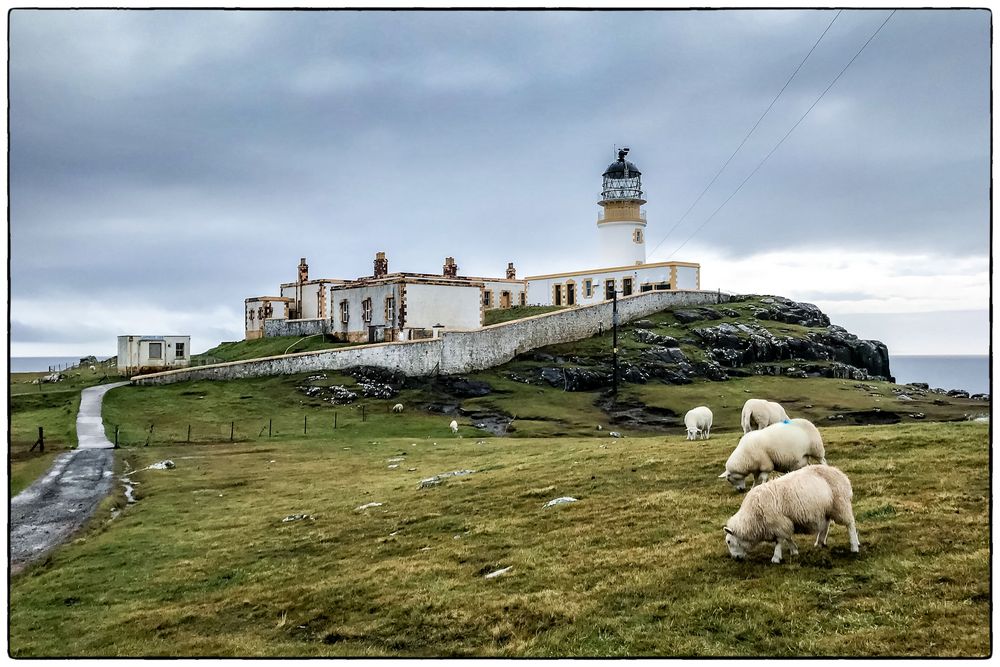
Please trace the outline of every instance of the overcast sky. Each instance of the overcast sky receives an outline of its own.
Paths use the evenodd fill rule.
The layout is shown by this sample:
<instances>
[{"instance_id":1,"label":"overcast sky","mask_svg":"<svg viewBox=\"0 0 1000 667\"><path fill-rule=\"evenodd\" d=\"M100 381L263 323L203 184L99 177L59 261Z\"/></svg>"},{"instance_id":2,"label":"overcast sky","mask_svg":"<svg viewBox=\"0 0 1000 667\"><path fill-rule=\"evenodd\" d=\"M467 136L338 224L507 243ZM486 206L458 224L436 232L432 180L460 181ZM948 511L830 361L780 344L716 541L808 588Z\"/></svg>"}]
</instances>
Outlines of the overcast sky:
<instances>
[{"instance_id":1,"label":"overcast sky","mask_svg":"<svg viewBox=\"0 0 1000 667\"><path fill-rule=\"evenodd\" d=\"M987 353L989 288L990 14L982 10L899 10L778 149L720 210L721 205L807 110L890 14L881 10L835 10L596 12L454 12L14 11L9 14L11 352L13 356L114 354L116 334L191 333L195 352L243 336L243 298L277 292L279 283L293 281L299 257L307 256L312 277L351 278L371 274L374 252L386 251L392 271L439 272L445 256L455 256L463 274L500 275L512 260L521 276L596 266L600 179L616 144L630 146L647 194L649 261L673 259L702 263L702 287L779 294L816 303L849 330L886 341L892 353ZM740 151L688 215L681 219L827 28L827 34Z\"/></svg>"}]
</instances>

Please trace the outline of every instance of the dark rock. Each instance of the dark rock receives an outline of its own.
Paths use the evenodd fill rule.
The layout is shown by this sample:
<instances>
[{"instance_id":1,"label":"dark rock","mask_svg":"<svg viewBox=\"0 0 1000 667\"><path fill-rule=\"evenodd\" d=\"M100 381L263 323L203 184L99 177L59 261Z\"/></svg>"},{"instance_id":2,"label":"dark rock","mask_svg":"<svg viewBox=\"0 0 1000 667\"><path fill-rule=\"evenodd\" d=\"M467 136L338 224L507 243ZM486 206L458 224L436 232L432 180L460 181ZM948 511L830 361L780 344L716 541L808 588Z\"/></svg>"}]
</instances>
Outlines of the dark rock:
<instances>
[{"instance_id":1,"label":"dark rock","mask_svg":"<svg viewBox=\"0 0 1000 667\"><path fill-rule=\"evenodd\" d=\"M785 369L784 374L786 377L793 378L806 378L807 374L804 370L793 367L789 367Z\"/></svg>"},{"instance_id":2,"label":"dark rock","mask_svg":"<svg viewBox=\"0 0 1000 667\"><path fill-rule=\"evenodd\" d=\"M930 389L929 385L927 383L917 382L908 383L908 386L917 388L922 389L926 391Z\"/></svg>"},{"instance_id":3,"label":"dark rock","mask_svg":"<svg viewBox=\"0 0 1000 667\"><path fill-rule=\"evenodd\" d=\"M435 383L440 390L452 396L463 398L473 398L487 395L492 392L492 387L486 382L455 376L441 376L437 378Z\"/></svg>"},{"instance_id":4,"label":"dark rock","mask_svg":"<svg viewBox=\"0 0 1000 667\"><path fill-rule=\"evenodd\" d=\"M971 395L970 398L974 400L986 401L990 401L990 394L986 393L977 393Z\"/></svg>"},{"instance_id":5,"label":"dark rock","mask_svg":"<svg viewBox=\"0 0 1000 667\"><path fill-rule=\"evenodd\" d=\"M433 413L452 415L457 413L459 409L458 404L444 403L428 403L423 406L423 409Z\"/></svg>"},{"instance_id":6,"label":"dark rock","mask_svg":"<svg viewBox=\"0 0 1000 667\"><path fill-rule=\"evenodd\" d=\"M613 424L659 430L673 429L682 423L680 417L675 413L668 409L645 405L641 402L621 400L615 401L613 397L606 396L595 401L595 405L608 414L609 422Z\"/></svg>"},{"instance_id":7,"label":"dark rock","mask_svg":"<svg viewBox=\"0 0 1000 667\"><path fill-rule=\"evenodd\" d=\"M642 351L639 356L641 361L648 362L658 362L666 364L675 364L687 361L687 359L683 352L677 347L654 347Z\"/></svg>"},{"instance_id":8,"label":"dark rock","mask_svg":"<svg viewBox=\"0 0 1000 667\"><path fill-rule=\"evenodd\" d=\"M332 395L329 401L334 404L338 405L343 404L349 404L358 398L358 394L341 385L336 385L328 388Z\"/></svg>"},{"instance_id":9,"label":"dark rock","mask_svg":"<svg viewBox=\"0 0 1000 667\"><path fill-rule=\"evenodd\" d=\"M669 336L661 335L643 329L639 329L633 332L634 337L638 342L666 347L675 348L679 346L678 341L674 338Z\"/></svg>"},{"instance_id":10,"label":"dark rock","mask_svg":"<svg viewBox=\"0 0 1000 667\"><path fill-rule=\"evenodd\" d=\"M359 385L365 384L374 385L388 385L397 393L407 383L407 376L401 372L383 368L367 366L360 366L346 369L346 374L355 379Z\"/></svg>"},{"instance_id":11,"label":"dark rock","mask_svg":"<svg viewBox=\"0 0 1000 667\"><path fill-rule=\"evenodd\" d=\"M969 398L969 394L967 391L958 389L948 390L947 394L948 396L960 398Z\"/></svg>"},{"instance_id":12,"label":"dark rock","mask_svg":"<svg viewBox=\"0 0 1000 667\"><path fill-rule=\"evenodd\" d=\"M925 414L921 412L917 412L919 413L913 413L908 416L914 419L923 419L925 418Z\"/></svg>"},{"instance_id":13,"label":"dark rock","mask_svg":"<svg viewBox=\"0 0 1000 667\"><path fill-rule=\"evenodd\" d=\"M725 371L717 362L707 360L703 362L695 362L694 367L698 375L714 381L723 381L730 378Z\"/></svg>"},{"instance_id":14,"label":"dark rock","mask_svg":"<svg viewBox=\"0 0 1000 667\"><path fill-rule=\"evenodd\" d=\"M689 309L672 311L675 317L680 323L689 323L701 320L717 320L722 319L722 315L713 309L707 308L693 308Z\"/></svg>"},{"instance_id":15,"label":"dark rock","mask_svg":"<svg viewBox=\"0 0 1000 667\"><path fill-rule=\"evenodd\" d=\"M612 379L610 370L602 368L597 369L573 368L546 368L540 369L539 374L543 380L553 387L562 389L566 391L587 391L611 386Z\"/></svg>"},{"instance_id":16,"label":"dark rock","mask_svg":"<svg viewBox=\"0 0 1000 667\"><path fill-rule=\"evenodd\" d=\"M655 328L656 325L652 321L645 319L633 322L631 326L640 329L650 329Z\"/></svg>"},{"instance_id":17,"label":"dark rock","mask_svg":"<svg viewBox=\"0 0 1000 667\"><path fill-rule=\"evenodd\" d=\"M894 424L901 422L901 417L897 413L889 411L884 411L877 409L849 412L843 414L844 419L854 424L859 425Z\"/></svg>"}]
</instances>

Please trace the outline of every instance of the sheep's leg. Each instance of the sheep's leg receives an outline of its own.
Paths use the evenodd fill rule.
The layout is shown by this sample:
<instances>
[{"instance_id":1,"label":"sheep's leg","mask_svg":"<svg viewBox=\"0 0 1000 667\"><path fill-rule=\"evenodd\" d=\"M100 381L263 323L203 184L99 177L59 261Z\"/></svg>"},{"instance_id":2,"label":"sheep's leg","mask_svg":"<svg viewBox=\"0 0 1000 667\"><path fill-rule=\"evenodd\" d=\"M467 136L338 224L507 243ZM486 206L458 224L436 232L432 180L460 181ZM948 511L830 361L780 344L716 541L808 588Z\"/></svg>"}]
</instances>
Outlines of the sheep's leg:
<instances>
[{"instance_id":1,"label":"sheep's leg","mask_svg":"<svg viewBox=\"0 0 1000 667\"><path fill-rule=\"evenodd\" d=\"M760 484L763 484L767 482L770 473L766 471L761 471L757 476L755 480L755 485L759 481Z\"/></svg>"},{"instance_id":2,"label":"sheep's leg","mask_svg":"<svg viewBox=\"0 0 1000 667\"><path fill-rule=\"evenodd\" d=\"M799 552L797 546L792 538L788 537L786 541L789 547L789 553L794 556L797 556Z\"/></svg>"},{"instance_id":3,"label":"sheep's leg","mask_svg":"<svg viewBox=\"0 0 1000 667\"><path fill-rule=\"evenodd\" d=\"M820 523L819 528L814 546L819 547L826 547L827 538L831 522L829 518L824 518Z\"/></svg>"},{"instance_id":4,"label":"sheep's leg","mask_svg":"<svg viewBox=\"0 0 1000 667\"><path fill-rule=\"evenodd\" d=\"M848 525L848 529L850 544L851 553L858 553L859 549L859 541L855 522L854 523L853 517Z\"/></svg>"},{"instance_id":5,"label":"sheep's leg","mask_svg":"<svg viewBox=\"0 0 1000 667\"><path fill-rule=\"evenodd\" d=\"M776 540L775 547L771 561L772 563L779 564L782 559L781 540L780 538Z\"/></svg>"}]
</instances>

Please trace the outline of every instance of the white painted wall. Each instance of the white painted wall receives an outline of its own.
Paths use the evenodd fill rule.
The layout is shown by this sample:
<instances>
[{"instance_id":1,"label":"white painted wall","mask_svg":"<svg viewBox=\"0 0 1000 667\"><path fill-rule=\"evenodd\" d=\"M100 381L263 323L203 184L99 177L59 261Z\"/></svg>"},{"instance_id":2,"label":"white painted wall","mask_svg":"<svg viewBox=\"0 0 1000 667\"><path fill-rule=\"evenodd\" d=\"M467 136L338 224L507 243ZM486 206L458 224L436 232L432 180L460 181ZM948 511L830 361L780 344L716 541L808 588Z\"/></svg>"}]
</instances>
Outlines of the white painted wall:
<instances>
[{"instance_id":1,"label":"white painted wall","mask_svg":"<svg viewBox=\"0 0 1000 667\"><path fill-rule=\"evenodd\" d=\"M481 288L477 285L439 285L412 283L406 285L406 320L404 326L408 328L421 328L430 329L437 324L441 324L448 329L474 329L482 326L481 307Z\"/></svg>"},{"instance_id":2,"label":"white painted wall","mask_svg":"<svg viewBox=\"0 0 1000 667\"><path fill-rule=\"evenodd\" d=\"M118 349L117 368L120 373L127 375L137 372L143 369L169 369L184 368L190 364L190 336L167 336L159 337L135 335L131 336L118 336ZM160 344L160 358L150 358L150 344ZM178 344L183 345L183 351L178 355Z\"/></svg>"},{"instance_id":3,"label":"white painted wall","mask_svg":"<svg viewBox=\"0 0 1000 667\"><path fill-rule=\"evenodd\" d=\"M699 288L699 276L698 278L699 269L692 267L679 267L677 269L677 289L685 289L694 290Z\"/></svg>"},{"instance_id":4,"label":"white painted wall","mask_svg":"<svg viewBox=\"0 0 1000 667\"><path fill-rule=\"evenodd\" d=\"M519 306L521 294L525 292L525 285L524 281L510 282L494 280L483 280L484 290L491 292L491 304L487 309L499 308L501 303L501 295L503 291L509 291L511 294L511 306Z\"/></svg>"},{"instance_id":5,"label":"white painted wall","mask_svg":"<svg viewBox=\"0 0 1000 667\"><path fill-rule=\"evenodd\" d=\"M599 255L603 264L607 266L620 266L633 265L637 263L645 263L646 259L645 246L645 223L640 221L612 221L599 223L598 228ZM633 234L636 229L643 229L643 243L636 243L633 239Z\"/></svg>"},{"instance_id":6,"label":"white painted wall","mask_svg":"<svg viewBox=\"0 0 1000 667\"><path fill-rule=\"evenodd\" d=\"M339 333L368 334L368 326L387 326L398 330L399 296L399 283L393 282L357 287L332 289L330 293L329 311L331 323L330 331ZM394 296L396 316L395 322L387 322L385 315L385 299L389 296ZM370 323L362 320L362 302L368 298L372 299L372 317ZM345 325L341 320L341 302L346 300L348 305L348 321Z\"/></svg>"},{"instance_id":7,"label":"white painted wall","mask_svg":"<svg viewBox=\"0 0 1000 667\"><path fill-rule=\"evenodd\" d=\"M634 268L614 271L606 271L596 270L591 273L538 280L529 280L527 301L528 305L554 305L554 287L558 285L562 286L563 301L561 305L566 305L566 285L571 282L575 285L576 299L575 305L589 305L605 301L605 285L608 280L614 280L621 299L624 278L632 278L633 294L641 292L640 286L644 283L654 284L670 283L671 266L642 265ZM593 290L590 297L586 296L585 283L588 279L592 281Z\"/></svg>"}]
</instances>

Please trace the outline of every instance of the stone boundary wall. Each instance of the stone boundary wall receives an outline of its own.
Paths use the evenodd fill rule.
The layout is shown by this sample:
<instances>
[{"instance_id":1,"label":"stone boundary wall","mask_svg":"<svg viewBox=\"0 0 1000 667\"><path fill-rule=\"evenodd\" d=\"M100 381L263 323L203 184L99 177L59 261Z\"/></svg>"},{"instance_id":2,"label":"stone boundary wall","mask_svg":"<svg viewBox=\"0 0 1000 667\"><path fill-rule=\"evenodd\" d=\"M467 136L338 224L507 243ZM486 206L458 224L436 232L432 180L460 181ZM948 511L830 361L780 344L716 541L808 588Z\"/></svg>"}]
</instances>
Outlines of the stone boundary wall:
<instances>
[{"instance_id":1,"label":"stone boundary wall","mask_svg":"<svg viewBox=\"0 0 1000 667\"><path fill-rule=\"evenodd\" d=\"M437 339L360 345L317 352L307 352L174 370L131 378L134 384L151 385L193 380L224 380L342 369L358 366L373 366L397 370L411 376L461 373L487 369L511 360L516 355L538 347L582 339L612 328L612 302L603 303L563 310L467 331L445 331ZM644 292L618 300L619 323L628 322L668 308L711 304L728 300L728 295L705 291L678 291Z\"/></svg>"},{"instance_id":2,"label":"stone boundary wall","mask_svg":"<svg viewBox=\"0 0 1000 667\"><path fill-rule=\"evenodd\" d=\"M299 336L301 337L329 332L329 321L324 318L316 318L314 319L295 320L273 319L266 319L264 322L264 337L285 336Z\"/></svg>"}]
</instances>

